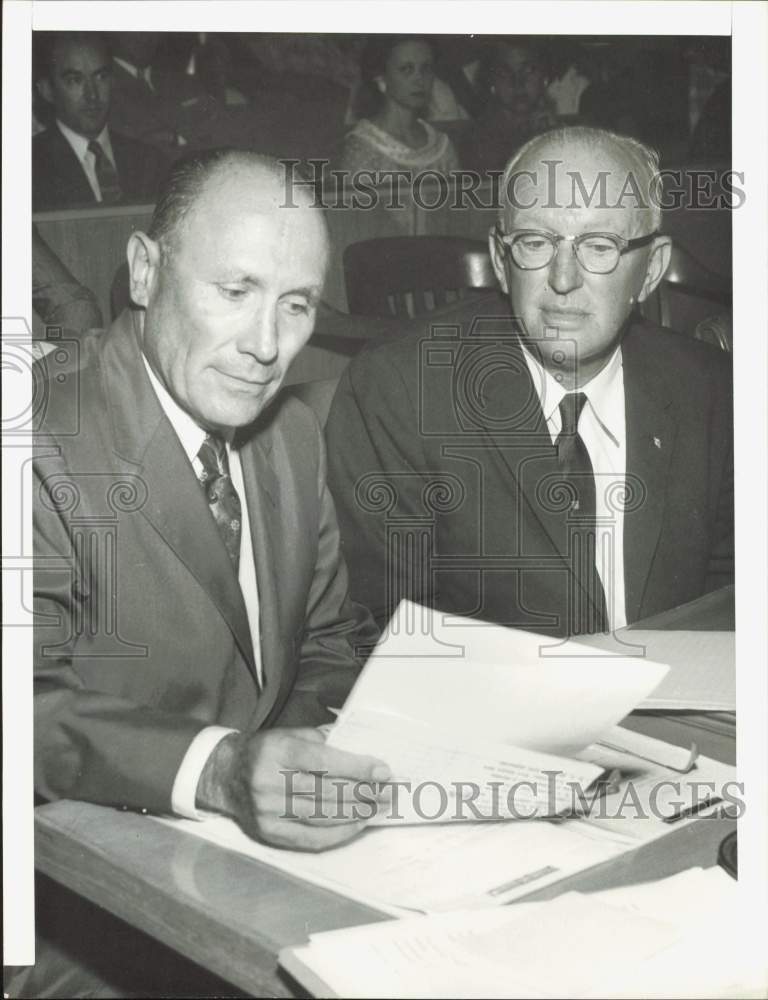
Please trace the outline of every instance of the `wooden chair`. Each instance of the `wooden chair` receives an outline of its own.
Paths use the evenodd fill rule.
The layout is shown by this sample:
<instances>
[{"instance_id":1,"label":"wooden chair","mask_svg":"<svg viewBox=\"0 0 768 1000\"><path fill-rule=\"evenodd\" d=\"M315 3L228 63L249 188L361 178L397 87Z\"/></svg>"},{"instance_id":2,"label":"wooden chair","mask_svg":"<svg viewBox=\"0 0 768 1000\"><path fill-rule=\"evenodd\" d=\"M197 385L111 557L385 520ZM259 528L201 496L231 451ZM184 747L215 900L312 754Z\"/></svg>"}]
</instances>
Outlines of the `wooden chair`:
<instances>
[{"instance_id":1,"label":"wooden chair","mask_svg":"<svg viewBox=\"0 0 768 1000\"><path fill-rule=\"evenodd\" d=\"M642 307L643 316L660 325L714 344L727 351L732 350L732 286L730 278L711 270L702 264L682 246L674 244L670 265L658 288Z\"/></svg>"},{"instance_id":2,"label":"wooden chair","mask_svg":"<svg viewBox=\"0 0 768 1000\"><path fill-rule=\"evenodd\" d=\"M486 244L481 241L460 237L434 236L382 237L351 244L344 250L343 259L349 313L371 316L393 316L406 319L433 311L467 295L468 290L495 289L497 285Z\"/></svg>"}]
</instances>

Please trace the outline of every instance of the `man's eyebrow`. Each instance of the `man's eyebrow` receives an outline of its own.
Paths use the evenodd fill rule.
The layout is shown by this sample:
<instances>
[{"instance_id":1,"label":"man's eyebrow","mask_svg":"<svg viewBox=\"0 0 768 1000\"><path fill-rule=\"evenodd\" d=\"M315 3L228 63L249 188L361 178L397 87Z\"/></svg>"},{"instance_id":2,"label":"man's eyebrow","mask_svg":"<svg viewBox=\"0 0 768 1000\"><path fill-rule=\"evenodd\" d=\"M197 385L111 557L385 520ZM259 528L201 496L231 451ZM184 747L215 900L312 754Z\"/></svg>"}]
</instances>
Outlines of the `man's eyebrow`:
<instances>
[{"instance_id":1,"label":"man's eyebrow","mask_svg":"<svg viewBox=\"0 0 768 1000\"><path fill-rule=\"evenodd\" d=\"M306 286L292 289L284 293L284 295L300 295L306 297L313 303L319 300L322 290L320 286Z\"/></svg>"},{"instance_id":2,"label":"man's eyebrow","mask_svg":"<svg viewBox=\"0 0 768 1000\"><path fill-rule=\"evenodd\" d=\"M289 289L282 293L281 297L287 295L302 295L314 302L320 299L322 291L322 286L318 285L310 285ZM257 277L248 274L240 276L234 276L226 280L224 283L234 283L238 282L255 287L263 287L263 281Z\"/></svg>"}]
</instances>

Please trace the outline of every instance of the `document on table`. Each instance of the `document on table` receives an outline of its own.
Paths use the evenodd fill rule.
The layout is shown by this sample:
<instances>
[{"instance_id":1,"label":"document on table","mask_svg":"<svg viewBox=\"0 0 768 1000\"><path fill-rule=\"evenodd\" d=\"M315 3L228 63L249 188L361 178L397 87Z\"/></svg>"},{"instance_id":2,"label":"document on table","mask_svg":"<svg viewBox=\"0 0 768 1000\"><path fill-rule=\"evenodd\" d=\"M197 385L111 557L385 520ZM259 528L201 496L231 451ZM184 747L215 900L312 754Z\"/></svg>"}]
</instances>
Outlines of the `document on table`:
<instances>
[{"instance_id":1,"label":"document on table","mask_svg":"<svg viewBox=\"0 0 768 1000\"><path fill-rule=\"evenodd\" d=\"M357 754L371 754L387 763L394 779L385 785L388 796L363 811L372 824L389 825L396 823L444 822L479 819L528 819L538 816L553 816L573 808L575 786L585 793L604 773L603 768L588 761L567 758L469 737L464 733L446 732L419 721L384 712L362 709L344 714L331 729L327 741L329 745Z\"/></svg>"},{"instance_id":2,"label":"document on table","mask_svg":"<svg viewBox=\"0 0 768 1000\"><path fill-rule=\"evenodd\" d=\"M619 768L625 780L617 790L600 795L587 814L552 820L494 821L368 827L351 842L318 854L276 849L253 841L230 819L214 817L200 822L189 820L156 820L205 839L390 914L401 915L407 911L437 912L449 909L492 907L515 899L661 837L736 798L735 769L700 756L693 770L684 775L614 749L595 746L583 750L579 757L603 770Z\"/></svg>"},{"instance_id":3,"label":"document on table","mask_svg":"<svg viewBox=\"0 0 768 1000\"><path fill-rule=\"evenodd\" d=\"M645 630L630 630L626 636L645 646L647 655L653 660L669 664L671 669L658 686L638 707L644 709L683 709L705 711L736 711L735 672L735 632L704 632Z\"/></svg>"},{"instance_id":4,"label":"document on table","mask_svg":"<svg viewBox=\"0 0 768 1000\"><path fill-rule=\"evenodd\" d=\"M735 631L695 631L624 628L609 636L589 636L583 641L586 647L615 649L618 642L625 647L627 655L666 664L671 668L658 685L637 707L646 710L735 711Z\"/></svg>"},{"instance_id":5,"label":"document on table","mask_svg":"<svg viewBox=\"0 0 768 1000\"><path fill-rule=\"evenodd\" d=\"M644 658L621 655L572 640L556 640L526 632L444 614L403 601L398 607L386 631L365 666L338 718L362 709L404 716L462 736L469 745L474 740L506 744L568 757L598 739L608 728L616 724L656 688L669 667Z\"/></svg>"},{"instance_id":6,"label":"document on table","mask_svg":"<svg viewBox=\"0 0 768 1000\"><path fill-rule=\"evenodd\" d=\"M401 915L407 911L437 911L453 908L493 907L621 854L637 844L610 829L606 834L577 819L557 821L540 820L408 825L366 828L355 840L318 854L272 848L249 839L232 820L217 817L200 821L155 819L202 838L390 914Z\"/></svg>"},{"instance_id":7,"label":"document on table","mask_svg":"<svg viewBox=\"0 0 768 1000\"><path fill-rule=\"evenodd\" d=\"M691 870L656 882L586 895L571 892L548 902L524 903L489 912L460 911L373 924L311 935L307 946L282 950L279 963L304 985L321 996L399 997L597 997L612 996L645 997L694 996L740 995L765 985L765 962L758 956L747 956L741 946L738 884L719 868Z\"/></svg>"}]
</instances>

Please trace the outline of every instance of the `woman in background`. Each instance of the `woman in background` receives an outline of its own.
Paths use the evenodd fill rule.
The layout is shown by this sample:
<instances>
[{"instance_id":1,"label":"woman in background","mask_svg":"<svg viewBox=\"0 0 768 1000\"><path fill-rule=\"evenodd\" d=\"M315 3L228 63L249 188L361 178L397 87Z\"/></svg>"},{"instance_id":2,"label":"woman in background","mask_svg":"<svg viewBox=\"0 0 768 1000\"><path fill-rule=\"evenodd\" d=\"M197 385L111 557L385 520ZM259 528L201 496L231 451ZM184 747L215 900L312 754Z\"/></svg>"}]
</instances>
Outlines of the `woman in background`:
<instances>
[{"instance_id":1,"label":"woman in background","mask_svg":"<svg viewBox=\"0 0 768 1000\"><path fill-rule=\"evenodd\" d=\"M362 54L361 61L362 84L358 94L357 109L360 119L346 137L342 158L342 167L348 172L407 170L414 176L428 169L446 176L459 167L457 152L449 137L423 120L422 116L428 105L434 79L434 51L430 42L419 37L401 36L379 36L370 40Z\"/></svg>"},{"instance_id":2,"label":"woman in background","mask_svg":"<svg viewBox=\"0 0 768 1000\"><path fill-rule=\"evenodd\" d=\"M557 105L548 92L548 70L545 60L537 48L521 38L497 42L480 68L479 79L480 89L487 91L487 105L476 126L468 135L464 157L466 165L479 171L502 170L516 149L535 135L555 127L558 123Z\"/></svg>"}]
</instances>

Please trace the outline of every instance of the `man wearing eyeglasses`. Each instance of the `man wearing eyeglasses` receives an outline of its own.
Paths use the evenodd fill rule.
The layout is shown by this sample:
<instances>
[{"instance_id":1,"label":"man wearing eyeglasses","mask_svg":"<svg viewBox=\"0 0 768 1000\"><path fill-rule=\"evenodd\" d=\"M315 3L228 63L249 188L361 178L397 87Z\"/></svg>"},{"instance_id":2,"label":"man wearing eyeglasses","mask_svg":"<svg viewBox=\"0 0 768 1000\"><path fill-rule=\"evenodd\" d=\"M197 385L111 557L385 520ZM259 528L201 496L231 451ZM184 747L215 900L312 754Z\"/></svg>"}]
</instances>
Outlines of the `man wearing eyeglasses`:
<instances>
[{"instance_id":1,"label":"man wearing eyeglasses","mask_svg":"<svg viewBox=\"0 0 768 1000\"><path fill-rule=\"evenodd\" d=\"M472 301L393 342L358 357L343 376L328 424L331 486L336 500L354 594L383 622L403 597L448 611L547 634L565 635L608 631L685 602L733 580L733 553L731 372L727 356L691 339L644 323L636 309L654 291L668 266L672 241L660 233L660 212L653 196L659 165L654 153L638 142L600 130L573 127L547 133L528 142L508 164L501 185L501 212L489 238L493 266L507 301Z\"/></svg>"}]
</instances>

